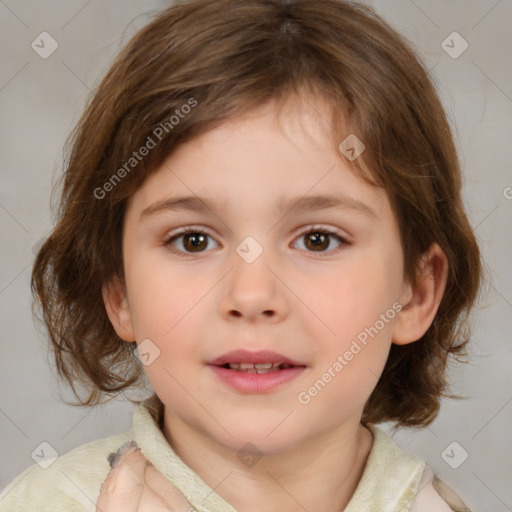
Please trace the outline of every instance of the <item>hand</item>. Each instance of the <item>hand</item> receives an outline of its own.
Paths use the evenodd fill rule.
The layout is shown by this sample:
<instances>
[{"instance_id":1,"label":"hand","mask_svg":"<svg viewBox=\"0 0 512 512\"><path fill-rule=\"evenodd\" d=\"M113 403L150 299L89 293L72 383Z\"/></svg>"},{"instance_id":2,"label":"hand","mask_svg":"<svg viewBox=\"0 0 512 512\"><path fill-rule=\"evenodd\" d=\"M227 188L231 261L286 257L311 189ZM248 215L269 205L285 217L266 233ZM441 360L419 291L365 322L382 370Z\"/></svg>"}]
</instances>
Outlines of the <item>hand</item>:
<instances>
[{"instance_id":1,"label":"hand","mask_svg":"<svg viewBox=\"0 0 512 512\"><path fill-rule=\"evenodd\" d=\"M181 492L146 459L134 441L125 444L118 450L118 454L111 454L109 458L112 468L102 485L99 497L96 506L96 512L195 512L194 508L188 502Z\"/></svg>"}]
</instances>

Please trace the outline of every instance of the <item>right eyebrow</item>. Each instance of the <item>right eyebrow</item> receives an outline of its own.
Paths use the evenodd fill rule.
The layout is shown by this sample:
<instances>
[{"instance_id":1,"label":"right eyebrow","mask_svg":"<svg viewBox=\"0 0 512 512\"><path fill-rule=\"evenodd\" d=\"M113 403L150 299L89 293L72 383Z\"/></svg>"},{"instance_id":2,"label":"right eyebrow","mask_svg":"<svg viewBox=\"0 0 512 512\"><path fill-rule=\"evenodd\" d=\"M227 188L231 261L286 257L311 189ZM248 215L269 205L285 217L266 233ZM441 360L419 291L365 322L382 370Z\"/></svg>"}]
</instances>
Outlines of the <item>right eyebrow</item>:
<instances>
[{"instance_id":1,"label":"right eyebrow","mask_svg":"<svg viewBox=\"0 0 512 512\"><path fill-rule=\"evenodd\" d=\"M198 196L178 196L176 197L170 197L156 202L145 208L141 214L141 219L154 216L160 213L182 211L190 211L204 213L213 210L225 210L225 203L222 203L211 198L201 198Z\"/></svg>"}]
</instances>

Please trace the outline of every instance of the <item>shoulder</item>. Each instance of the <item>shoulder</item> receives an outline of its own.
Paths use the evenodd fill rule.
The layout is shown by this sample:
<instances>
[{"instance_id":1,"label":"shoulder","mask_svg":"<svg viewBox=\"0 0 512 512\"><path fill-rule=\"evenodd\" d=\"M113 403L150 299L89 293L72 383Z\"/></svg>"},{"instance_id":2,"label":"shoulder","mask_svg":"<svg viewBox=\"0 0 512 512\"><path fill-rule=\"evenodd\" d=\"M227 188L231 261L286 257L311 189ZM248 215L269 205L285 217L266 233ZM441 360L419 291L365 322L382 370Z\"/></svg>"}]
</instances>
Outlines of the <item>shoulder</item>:
<instances>
[{"instance_id":1,"label":"shoulder","mask_svg":"<svg viewBox=\"0 0 512 512\"><path fill-rule=\"evenodd\" d=\"M443 512L471 512L467 505L463 501L452 489L437 476L428 465L425 470L419 487L417 496L412 505L410 512L429 512L433 509Z\"/></svg>"},{"instance_id":2,"label":"shoulder","mask_svg":"<svg viewBox=\"0 0 512 512\"><path fill-rule=\"evenodd\" d=\"M401 447L384 431L374 425L366 425L373 435L374 441L361 479L351 500L344 512L369 512L375 510L382 512L394 512L399 510L405 512L471 512L456 493L436 476L431 468L421 459Z\"/></svg>"},{"instance_id":3,"label":"shoulder","mask_svg":"<svg viewBox=\"0 0 512 512\"><path fill-rule=\"evenodd\" d=\"M34 464L20 474L1 491L0 498L0 512L42 512L46 511L57 512L76 512L95 511L100 488L110 469L107 457L110 452L115 451L125 442L131 439L131 431L90 442L80 446L57 458L48 466Z\"/></svg>"}]
</instances>

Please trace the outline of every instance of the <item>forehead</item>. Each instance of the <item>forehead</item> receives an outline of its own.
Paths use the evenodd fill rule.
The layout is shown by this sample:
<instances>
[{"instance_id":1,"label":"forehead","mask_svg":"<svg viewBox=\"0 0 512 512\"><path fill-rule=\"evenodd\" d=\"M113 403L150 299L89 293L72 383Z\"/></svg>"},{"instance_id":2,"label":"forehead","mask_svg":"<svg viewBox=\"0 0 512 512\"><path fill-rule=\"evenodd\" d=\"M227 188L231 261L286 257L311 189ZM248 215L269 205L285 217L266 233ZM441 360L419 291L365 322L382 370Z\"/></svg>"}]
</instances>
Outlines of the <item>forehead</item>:
<instances>
[{"instance_id":1,"label":"forehead","mask_svg":"<svg viewBox=\"0 0 512 512\"><path fill-rule=\"evenodd\" d=\"M340 153L329 121L329 107L322 103L312 104L296 101L280 105L270 102L243 115L231 118L213 129L178 146L135 194L131 201L139 212L151 210L150 205L165 202L172 193L175 205L179 196L181 206L202 209L248 208L252 204L279 211L290 208L298 202L299 206L311 208L337 202L342 206L351 206L377 218L382 217L387 197L383 189L371 186L356 175L346 157Z\"/></svg>"}]
</instances>

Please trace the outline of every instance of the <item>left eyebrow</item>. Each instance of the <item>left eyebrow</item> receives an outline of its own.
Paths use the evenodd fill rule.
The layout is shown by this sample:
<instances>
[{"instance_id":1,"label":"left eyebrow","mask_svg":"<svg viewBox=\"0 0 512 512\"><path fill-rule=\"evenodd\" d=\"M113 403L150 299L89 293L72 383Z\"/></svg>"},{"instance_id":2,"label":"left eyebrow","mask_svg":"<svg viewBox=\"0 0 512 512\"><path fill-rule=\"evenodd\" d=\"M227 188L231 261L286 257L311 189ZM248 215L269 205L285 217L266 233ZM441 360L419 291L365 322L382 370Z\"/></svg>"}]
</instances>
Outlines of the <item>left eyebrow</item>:
<instances>
[{"instance_id":1,"label":"left eyebrow","mask_svg":"<svg viewBox=\"0 0 512 512\"><path fill-rule=\"evenodd\" d=\"M347 209L352 210L356 212L361 213L378 220L378 215L369 205L353 197L342 195L323 195L307 196L308 195L291 198L280 197L278 201L278 206L281 211L302 210L319 210L332 208Z\"/></svg>"},{"instance_id":2,"label":"left eyebrow","mask_svg":"<svg viewBox=\"0 0 512 512\"><path fill-rule=\"evenodd\" d=\"M318 195L313 196L303 196L288 198L281 196L277 202L277 209L281 212L287 212L293 210L319 210L333 208L349 209L359 213L361 213L378 220L378 215L370 206L359 200L350 196ZM147 207L141 214L141 219L153 216L159 213L171 211L190 211L204 213L211 211L221 211L225 209L226 205L226 201L221 202L212 198L195 196L178 196L176 197L170 197L154 203Z\"/></svg>"}]
</instances>

